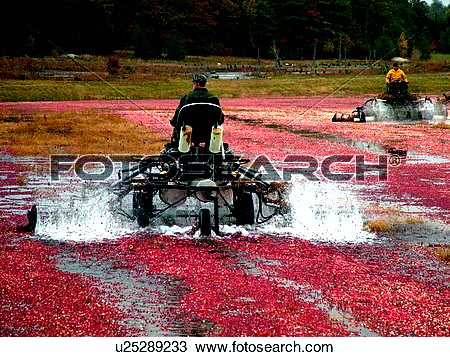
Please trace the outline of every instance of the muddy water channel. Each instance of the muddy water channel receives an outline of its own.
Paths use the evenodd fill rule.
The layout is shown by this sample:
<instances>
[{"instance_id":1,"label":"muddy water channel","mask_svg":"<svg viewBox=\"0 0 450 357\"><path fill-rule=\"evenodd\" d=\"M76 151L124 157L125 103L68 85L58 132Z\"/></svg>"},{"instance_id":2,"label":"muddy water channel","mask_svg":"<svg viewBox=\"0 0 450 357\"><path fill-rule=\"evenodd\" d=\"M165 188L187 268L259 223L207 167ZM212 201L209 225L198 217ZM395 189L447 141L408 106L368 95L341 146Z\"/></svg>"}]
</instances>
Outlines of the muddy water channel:
<instances>
[{"instance_id":1,"label":"muddy water channel","mask_svg":"<svg viewBox=\"0 0 450 357\"><path fill-rule=\"evenodd\" d=\"M104 261L96 259L89 260L81 259L63 249L60 254L56 256L58 269L62 271L85 276L95 279L96 285L105 295L116 302L116 308L122 312L126 317L119 322L127 328L140 331L143 336L160 336L185 335L185 325L175 319L170 319L170 311L178 308L181 300L189 290L182 280L173 276L161 274L144 275L140 272L146 267L139 267L138 271L131 271L125 267L120 267L121 262Z\"/></svg>"}]
</instances>

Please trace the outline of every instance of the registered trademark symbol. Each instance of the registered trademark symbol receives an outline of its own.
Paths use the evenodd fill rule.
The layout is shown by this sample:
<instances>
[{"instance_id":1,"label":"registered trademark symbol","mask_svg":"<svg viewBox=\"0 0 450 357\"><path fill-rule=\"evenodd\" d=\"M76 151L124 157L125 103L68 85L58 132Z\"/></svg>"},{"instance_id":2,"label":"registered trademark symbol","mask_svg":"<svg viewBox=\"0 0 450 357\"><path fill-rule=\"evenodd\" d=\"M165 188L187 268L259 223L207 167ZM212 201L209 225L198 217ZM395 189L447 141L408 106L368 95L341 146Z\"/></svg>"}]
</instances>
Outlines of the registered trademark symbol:
<instances>
[{"instance_id":1,"label":"registered trademark symbol","mask_svg":"<svg viewBox=\"0 0 450 357\"><path fill-rule=\"evenodd\" d=\"M389 163L393 166L399 166L404 158L398 155L391 155L389 158Z\"/></svg>"}]
</instances>

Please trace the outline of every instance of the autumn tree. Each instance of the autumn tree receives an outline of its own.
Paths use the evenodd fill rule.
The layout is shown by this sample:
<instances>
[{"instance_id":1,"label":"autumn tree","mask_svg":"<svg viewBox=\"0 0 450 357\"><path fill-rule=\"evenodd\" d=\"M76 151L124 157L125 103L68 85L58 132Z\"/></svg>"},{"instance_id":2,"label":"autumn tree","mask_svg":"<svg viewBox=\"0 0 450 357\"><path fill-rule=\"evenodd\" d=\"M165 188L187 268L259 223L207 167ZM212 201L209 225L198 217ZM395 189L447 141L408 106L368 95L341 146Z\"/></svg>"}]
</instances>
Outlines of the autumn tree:
<instances>
[{"instance_id":1,"label":"autumn tree","mask_svg":"<svg viewBox=\"0 0 450 357\"><path fill-rule=\"evenodd\" d=\"M401 57L406 58L408 55L408 42L406 38L404 33L402 32L398 40L397 45L397 53L399 57Z\"/></svg>"}]
</instances>

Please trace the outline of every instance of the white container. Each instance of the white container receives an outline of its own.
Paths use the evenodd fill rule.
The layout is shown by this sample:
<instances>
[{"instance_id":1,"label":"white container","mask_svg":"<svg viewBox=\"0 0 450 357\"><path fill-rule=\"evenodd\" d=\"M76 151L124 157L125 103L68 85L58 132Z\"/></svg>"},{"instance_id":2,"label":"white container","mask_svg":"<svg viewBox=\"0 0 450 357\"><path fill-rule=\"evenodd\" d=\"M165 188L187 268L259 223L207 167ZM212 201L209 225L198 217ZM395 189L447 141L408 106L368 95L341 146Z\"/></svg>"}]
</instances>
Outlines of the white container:
<instances>
[{"instance_id":1,"label":"white container","mask_svg":"<svg viewBox=\"0 0 450 357\"><path fill-rule=\"evenodd\" d=\"M188 125L184 125L180 130L179 141L178 150L181 152L185 153L189 152L191 146L192 140L192 127Z\"/></svg>"},{"instance_id":2,"label":"white container","mask_svg":"<svg viewBox=\"0 0 450 357\"><path fill-rule=\"evenodd\" d=\"M222 126L212 127L211 137L210 140L209 151L212 153L217 153L221 152L222 148L223 140L223 128Z\"/></svg>"}]
</instances>

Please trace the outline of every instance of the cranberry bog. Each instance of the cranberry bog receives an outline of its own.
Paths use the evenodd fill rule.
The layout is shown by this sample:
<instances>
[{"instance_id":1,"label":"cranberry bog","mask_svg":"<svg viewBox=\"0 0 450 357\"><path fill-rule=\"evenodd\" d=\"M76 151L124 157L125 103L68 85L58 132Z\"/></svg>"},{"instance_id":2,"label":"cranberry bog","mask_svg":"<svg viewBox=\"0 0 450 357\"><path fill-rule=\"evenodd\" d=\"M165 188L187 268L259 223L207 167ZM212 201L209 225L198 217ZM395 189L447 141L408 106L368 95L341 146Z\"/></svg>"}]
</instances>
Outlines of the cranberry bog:
<instances>
[{"instance_id":1,"label":"cranberry bog","mask_svg":"<svg viewBox=\"0 0 450 357\"><path fill-rule=\"evenodd\" d=\"M291 183L289 219L269 222L257 227L222 226L223 235L201 240L192 233L192 227L160 226L142 229L111 214L104 182L82 182L70 169L58 180L51 180L50 154L37 156L14 156L5 146L0 157L0 252L1 336L395 336L450 336L450 297L448 255L450 212L450 133L448 123L331 123L333 112L349 112L364 98L271 97L259 98L223 99L222 104L226 115L224 139L234 151L254 160L264 155L271 167L282 173L286 162L297 168L296 174L288 177ZM177 100L142 100L133 103L126 101L21 102L0 104L0 109L29 114L91 110L118 115L169 138L171 131L169 121L177 104ZM26 210L35 203L39 212L38 226L34 234L22 232L21 227L26 224ZM357 160L363 160L365 171L357 176ZM331 158L333 164L325 171L323 163Z\"/></svg>"}]
</instances>

